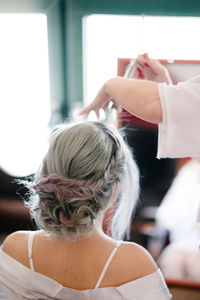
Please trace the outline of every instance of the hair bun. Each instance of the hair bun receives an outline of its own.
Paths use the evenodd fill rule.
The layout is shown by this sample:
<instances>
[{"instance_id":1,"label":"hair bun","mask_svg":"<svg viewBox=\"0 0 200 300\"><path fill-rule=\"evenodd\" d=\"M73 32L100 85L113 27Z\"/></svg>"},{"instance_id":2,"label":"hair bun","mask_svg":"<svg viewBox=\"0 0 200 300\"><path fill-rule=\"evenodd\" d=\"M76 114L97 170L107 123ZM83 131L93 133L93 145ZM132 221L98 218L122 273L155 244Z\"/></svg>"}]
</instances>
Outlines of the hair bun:
<instances>
[{"instance_id":1,"label":"hair bun","mask_svg":"<svg viewBox=\"0 0 200 300\"><path fill-rule=\"evenodd\" d=\"M65 225L71 230L69 231L77 231L82 232L90 230L93 224L93 219L97 217L90 207L86 206L82 206L78 208L70 219L67 218L62 210L60 211L59 216L60 222Z\"/></svg>"},{"instance_id":2,"label":"hair bun","mask_svg":"<svg viewBox=\"0 0 200 300\"><path fill-rule=\"evenodd\" d=\"M100 205L96 202L95 193L98 192L99 194L99 187L100 183L94 185L88 180L70 179L56 174L52 174L46 178L41 179L32 186L35 191L38 195L40 199L39 203L39 207L47 222L48 218L50 224L52 219L57 224L64 225L66 230L69 232L77 233L78 232L85 232L89 231L92 227L93 223L93 219L96 218L99 211Z\"/></svg>"}]
</instances>

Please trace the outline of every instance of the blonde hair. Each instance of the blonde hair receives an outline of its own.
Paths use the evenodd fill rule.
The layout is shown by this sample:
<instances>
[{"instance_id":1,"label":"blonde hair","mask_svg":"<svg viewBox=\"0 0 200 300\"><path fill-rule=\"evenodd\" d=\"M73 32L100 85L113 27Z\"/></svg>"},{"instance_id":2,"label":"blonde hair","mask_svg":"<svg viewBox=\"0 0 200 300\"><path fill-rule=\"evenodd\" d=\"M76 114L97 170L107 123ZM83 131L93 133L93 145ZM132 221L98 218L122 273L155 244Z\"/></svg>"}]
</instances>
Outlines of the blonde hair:
<instances>
[{"instance_id":1,"label":"blonde hair","mask_svg":"<svg viewBox=\"0 0 200 300\"><path fill-rule=\"evenodd\" d=\"M112 235L115 239L120 239L123 237L130 225L132 213L137 201L139 190L139 173L130 151L119 132L114 128L99 122L85 122L77 124L64 124L56 127L52 132L50 136L48 151L37 174L32 185L33 194L27 204L38 227L48 232L53 232L68 237L76 237L81 234L85 233L89 233L93 226L93 222L108 206L111 202L115 189L116 183L119 182L119 189L117 205L112 221L111 227Z\"/></svg>"}]
</instances>

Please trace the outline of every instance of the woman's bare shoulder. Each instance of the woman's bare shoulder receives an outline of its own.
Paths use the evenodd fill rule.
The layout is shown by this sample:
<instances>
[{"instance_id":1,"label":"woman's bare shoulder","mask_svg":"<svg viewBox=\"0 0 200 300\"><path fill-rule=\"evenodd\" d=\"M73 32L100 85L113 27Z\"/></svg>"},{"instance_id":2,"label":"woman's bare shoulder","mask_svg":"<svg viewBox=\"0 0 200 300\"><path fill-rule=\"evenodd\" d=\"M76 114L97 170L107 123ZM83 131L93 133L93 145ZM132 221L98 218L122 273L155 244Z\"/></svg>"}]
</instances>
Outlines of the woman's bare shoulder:
<instances>
[{"instance_id":1,"label":"woman's bare shoulder","mask_svg":"<svg viewBox=\"0 0 200 300\"><path fill-rule=\"evenodd\" d=\"M122 242L122 243L119 250L119 260L123 266L120 266L127 272L129 272L130 278L135 279L148 275L155 272L158 268L156 264L151 256L147 250L141 246L135 243L129 242Z\"/></svg>"},{"instance_id":2,"label":"woman's bare shoulder","mask_svg":"<svg viewBox=\"0 0 200 300\"><path fill-rule=\"evenodd\" d=\"M23 257L27 256L28 250L28 239L29 231L17 231L7 236L7 237L4 241L1 248L3 251L4 252L15 259L21 261Z\"/></svg>"}]
</instances>

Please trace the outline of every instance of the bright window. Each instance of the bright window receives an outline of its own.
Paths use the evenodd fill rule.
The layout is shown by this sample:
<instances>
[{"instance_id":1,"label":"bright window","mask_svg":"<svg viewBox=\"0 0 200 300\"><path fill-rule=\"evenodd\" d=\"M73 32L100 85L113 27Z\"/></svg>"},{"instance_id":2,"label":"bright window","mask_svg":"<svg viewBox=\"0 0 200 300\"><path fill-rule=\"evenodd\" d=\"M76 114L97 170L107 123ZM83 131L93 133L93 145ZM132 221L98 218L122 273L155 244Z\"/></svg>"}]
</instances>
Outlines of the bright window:
<instances>
[{"instance_id":1,"label":"bright window","mask_svg":"<svg viewBox=\"0 0 200 300\"><path fill-rule=\"evenodd\" d=\"M0 166L13 175L28 175L36 171L40 162L45 148L45 144L50 116L50 99L49 76L48 50L47 29L47 17L43 14L0 14L0 80L1 84L0 93L0 138L1 142L0 153Z\"/></svg>"},{"instance_id":2,"label":"bright window","mask_svg":"<svg viewBox=\"0 0 200 300\"><path fill-rule=\"evenodd\" d=\"M187 59L200 60L200 40L198 37L198 33L200 26L200 18L196 17L165 17L129 16L107 15L91 15L83 19L83 38L84 46L83 50L84 72L84 102L87 103L93 99L98 90L107 79L116 76L117 72L117 58L136 58L141 53L148 52L152 58L177 59Z\"/></svg>"}]
</instances>

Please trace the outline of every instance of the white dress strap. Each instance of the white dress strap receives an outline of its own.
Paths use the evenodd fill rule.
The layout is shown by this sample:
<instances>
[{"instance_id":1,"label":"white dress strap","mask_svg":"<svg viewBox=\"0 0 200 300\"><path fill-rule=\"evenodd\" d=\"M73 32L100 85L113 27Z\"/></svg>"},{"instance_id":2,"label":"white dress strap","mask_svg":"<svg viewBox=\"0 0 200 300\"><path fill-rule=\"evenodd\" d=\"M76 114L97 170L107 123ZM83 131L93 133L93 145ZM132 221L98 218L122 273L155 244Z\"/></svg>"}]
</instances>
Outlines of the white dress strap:
<instances>
[{"instance_id":1,"label":"white dress strap","mask_svg":"<svg viewBox=\"0 0 200 300\"><path fill-rule=\"evenodd\" d=\"M116 253L119 247L122 242L123 241L117 241L117 242L107 261L106 260L106 264L105 264L103 269L96 284L95 289L98 288L99 288L100 285L107 270L111 262L111 261Z\"/></svg>"},{"instance_id":2,"label":"white dress strap","mask_svg":"<svg viewBox=\"0 0 200 300\"><path fill-rule=\"evenodd\" d=\"M28 257L30 265L30 268L33 272L34 270L32 255L32 248L34 237L37 231L33 231L29 233L28 240Z\"/></svg>"}]
</instances>

